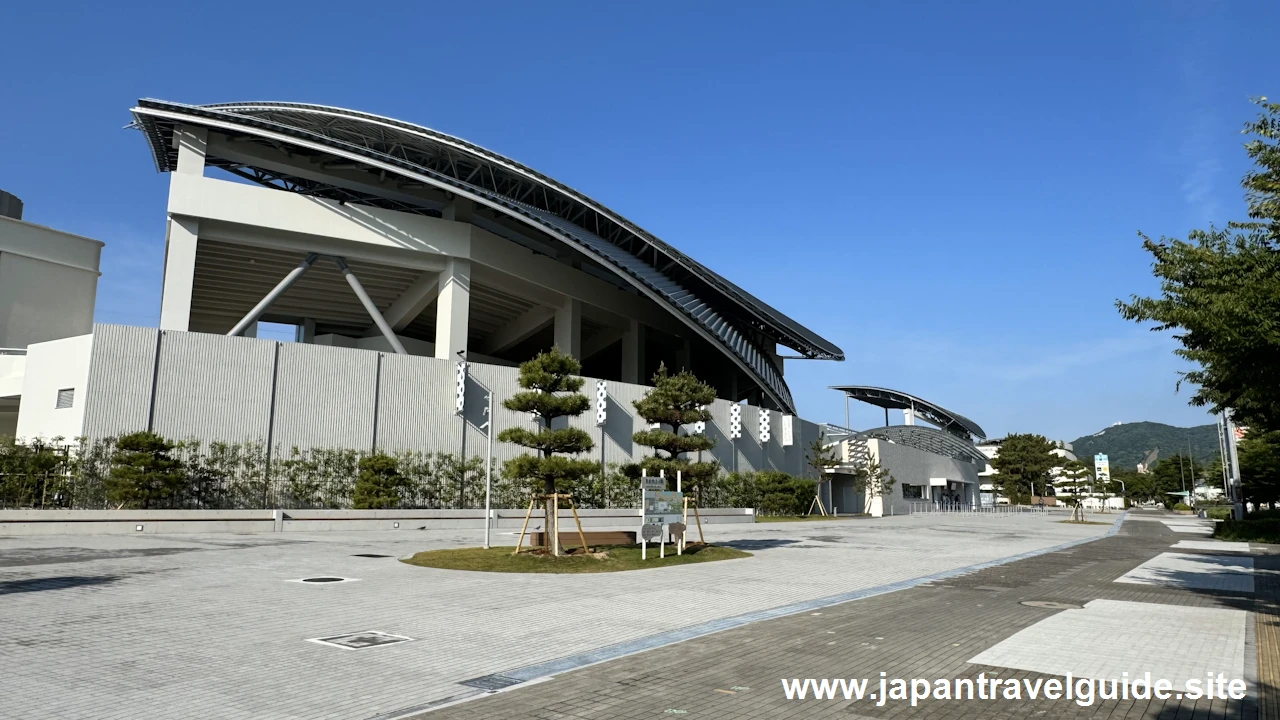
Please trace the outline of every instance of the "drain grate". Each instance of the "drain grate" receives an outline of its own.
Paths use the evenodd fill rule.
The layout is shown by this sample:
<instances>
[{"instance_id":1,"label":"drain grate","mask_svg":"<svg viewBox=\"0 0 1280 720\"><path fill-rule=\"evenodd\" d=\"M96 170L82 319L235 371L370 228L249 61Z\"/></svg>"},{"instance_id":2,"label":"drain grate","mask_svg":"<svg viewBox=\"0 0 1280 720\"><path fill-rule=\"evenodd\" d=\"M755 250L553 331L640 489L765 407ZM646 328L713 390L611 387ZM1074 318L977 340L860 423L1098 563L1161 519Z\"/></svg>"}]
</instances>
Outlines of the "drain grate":
<instances>
[{"instance_id":1,"label":"drain grate","mask_svg":"<svg viewBox=\"0 0 1280 720\"><path fill-rule=\"evenodd\" d=\"M366 553L362 553L353 555L353 557L372 558L389 558L394 556L382 554Z\"/></svg>"},{"instance_id":2,"label":"drain grate","mask_svg":"<svg viewBox=\"0 0 1280 720\"><path fill-rule=\"evenodd\" d=\"M1042 600L1032 600L1019 603L1025 606L1047 609L1055 609L1059 610L1072 609L1082 609L1082 605L1063 602Z\"/></svg>"},{"instance_id":3,"label":"drain grate","mask_svg":"<svg viewBox=\"0 0 1280 720\"><path fill-rule=\"evenodd\" d=\"M389 645L410 641L412 638L375 631L364 631L334 636L308 639L308 641L349 650L356 650Z\"/></svg>"},{"instance_id":4,"label":"drain grate","mask_svg":"<svg viewBox=\"0 0 1280 720\"><path fill-rule=\"evenodd\" d=\"M467 680L460 683L462 685L492 692L516 685L524 681L496 673Z\"/></svg>"}]
</instances>

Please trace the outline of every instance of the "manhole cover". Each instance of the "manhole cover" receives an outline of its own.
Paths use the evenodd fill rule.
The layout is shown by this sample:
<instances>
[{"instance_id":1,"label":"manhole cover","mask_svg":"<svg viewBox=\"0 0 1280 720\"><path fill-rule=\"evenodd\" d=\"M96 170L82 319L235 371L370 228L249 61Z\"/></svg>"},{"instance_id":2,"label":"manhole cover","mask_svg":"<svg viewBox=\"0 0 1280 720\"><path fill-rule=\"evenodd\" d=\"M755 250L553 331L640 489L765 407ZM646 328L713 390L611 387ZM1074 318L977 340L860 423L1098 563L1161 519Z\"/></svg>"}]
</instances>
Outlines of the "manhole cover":
<instances>
[{"instance_id":1,"label":"manhole cover","mask_svg":"<svg viewBox=\"0 0 1280 720\"><path fill-rule=\"evenodd\" d=\"M389 555L381 554L365 553L352 555L355 557L370 558L389 558L393 556Z\"/></svg>"},{"instance_id":2,"label":"manhole cover","mask_svg":"<svg viewBox=\"0 0 1280 720\"><path fill-rule=\"evenodd\" d=\"M496 691L519 684L523 681L500 674L492 674L463 681L459 684L487 691Z\"/></svg>"},{"instance_id":3,"label":"manhole cover","mask_svg":"<svg viewBox=\"0 0 1280 720\"><path fill-rule=\"evenodd\" d=\"M309 639L308 641L350 650L356 650L395 644L410 641L412 638L384 633L379 631L366 631L327 637Z\"/></svg>"},{"instance_id":4,"label":"manhole cover","mask_svg":"<svg viewBox=\"0 0 1280 720\"><path fill-rule=\"evenodd\" d=\"M1055 609L1059 610L1072 609L1081 609L1082 605L1062 602L1041 600L1035 600L1031 601L1024 601L1019 604L1026 606L1047 609Z\"/></svg>"}]
</instances>

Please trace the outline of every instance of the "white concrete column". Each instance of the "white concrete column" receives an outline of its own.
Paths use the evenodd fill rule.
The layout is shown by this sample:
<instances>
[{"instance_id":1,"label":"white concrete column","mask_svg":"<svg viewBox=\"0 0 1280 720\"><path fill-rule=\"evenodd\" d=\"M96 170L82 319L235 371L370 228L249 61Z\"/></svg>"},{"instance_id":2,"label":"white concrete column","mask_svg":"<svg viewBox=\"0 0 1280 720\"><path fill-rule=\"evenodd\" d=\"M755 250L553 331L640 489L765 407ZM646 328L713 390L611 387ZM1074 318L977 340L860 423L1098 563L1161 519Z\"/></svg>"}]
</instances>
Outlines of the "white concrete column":
<instances>
[{"instance_id":1,"label":"white concrete column","mask_svg":"<svg viewBox=\"0 0 1280 720\"><path fill-rule=\"evenodd\" d=\"M185 331L189 329L199 222L194 218L170 217L168 222L159 329Z\"/></svg>"},{"instance_id":2,"label":"white concrete column","mask_svg":"<svg viewBox=\"0 0 1280 720\"><path fill-rule=\"evenodd\" d=\"M207 130L203 128L192 128L185 126L179 126L175 131L173 137L174 146L179 150L176 172L185 175L203 175L207 150Z\"/></svg>"},{"instance_id":3,"label":"white concrete column","mask_svg":"<svg viewBox=\"0 0 1280 720\"><path fill-rule=\"evenodd\" d=\"M160 329L185 331L189 329L191 309L191 296L194 279L194 268L199 229L198 219L170 216L166 230L165 268L163 277L160 322ZM178 150L177 166L171 178L170 201L177 190L174 181L177 175L203 175L207 148L207 129L179 126L173 134L173 144Z\"/></svg>"},{"instance_id":4,"label":"white concrete column","mask_svg":"<svg viewBox=\"0 0 1280 720\"><path fill-rule=\"evenodd\" d=\"M644 342L644 326L638 321L630 319L628 327L624 331L621 343L621 381L626 383L637 384L641 383L640 375L642 370Z\"/></svg>"},{"instance_id":5,"label":"white concrete column","mask_svg":"<svg viewBox=\"0 0 1280 720\"><path fill-rule=\"evenodd\" d=\"M581 360L581 334L582 304L580 300L572 298L566 298L562 306L556 309L554 323L554 344L563 352Z\"/></svg>"},{"instance_id":6,"label":"white concrete column","mask_svg":"<svg viewBox=\"0 0 1280 720\"><path fill-rule=\"evenodd\" d=\"M439 293L437 299L435 350L435 358L457 360L465 357L467 346L471 267L468 259L450 258L439 277ZM463 356L457 355L461 351Z\"/></svg>"}]
</instances>

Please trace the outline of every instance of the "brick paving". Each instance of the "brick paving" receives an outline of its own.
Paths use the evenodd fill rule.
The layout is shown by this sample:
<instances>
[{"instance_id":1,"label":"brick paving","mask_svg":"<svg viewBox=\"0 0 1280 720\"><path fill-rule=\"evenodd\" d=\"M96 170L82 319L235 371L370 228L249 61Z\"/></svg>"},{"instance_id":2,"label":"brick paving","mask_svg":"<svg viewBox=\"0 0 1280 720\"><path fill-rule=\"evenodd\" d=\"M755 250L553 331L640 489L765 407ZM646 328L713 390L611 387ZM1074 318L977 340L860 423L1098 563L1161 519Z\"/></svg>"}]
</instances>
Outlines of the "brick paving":
<instances>
[{"instance_id":1,"label":"brick paving","mask_svg":"<svg viewBox=\"0 0 1280 720\"><path fill-rule=\"evenodd\" d=\"M982 672L1004 679L1047 680L1051 675L969 663L969 659L1061 610L1026 606L1023 601L1051 601L1080 606L1097 599L1180 607L1232 609L1258 613L1258 644L1269 654L1258 668L1251 631L1244 652L1245 677L1253 691L1260 670L1265 681L1259 688L1263 713L1276 704L1276 673L1280 652L1275 613L1280 555L1260 554L1255 558L1258 571L1257 595L1219 590L1113 582L1137 566L1165 552L1185 534L1133 514L1118 535L923 586L741 627L569 672L529 686L513 688L419 715L424 720L491 718L765 718L812 717L867 718L1159 718L1259 718L1258 694L1244 700L1100 700L1088 707L1064 700L926 700L912 708L908 702L889 701L882 708L867 700L786 700L780 678L867 677L971 678ZM1179 628L1165 623L1149 627L1149 648L1175 655L1186 651L1177 644ZM1100 642L1097 652L1104 656L1108 647Z\"/></svg>"}]
</instances>

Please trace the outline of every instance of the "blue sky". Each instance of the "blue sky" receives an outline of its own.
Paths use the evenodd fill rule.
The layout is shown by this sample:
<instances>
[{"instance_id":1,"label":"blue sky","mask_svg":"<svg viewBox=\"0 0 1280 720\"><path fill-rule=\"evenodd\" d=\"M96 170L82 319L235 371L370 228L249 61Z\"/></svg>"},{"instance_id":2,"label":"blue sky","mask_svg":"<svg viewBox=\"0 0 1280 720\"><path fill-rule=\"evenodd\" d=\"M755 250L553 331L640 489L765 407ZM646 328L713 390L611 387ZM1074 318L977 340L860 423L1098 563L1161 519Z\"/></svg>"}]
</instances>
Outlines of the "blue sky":
<instances>
[{"instance_id":1,"label":"blue sky","mask_svg":"<svg viewBox=\"0 0 1280 720\"><path fill-rule=\"evenodd\" d=\"M4 11L8 27L0 55L0 186L24 199L27 220L105 240L98 321L155 325L158 312L167 179L155 173L141 135L121 129L139 96L193 103L272 99L345 106L417 122L495 149L597 198L843 347L847 362L789 362L786 372L804 418L843 422L843 403L830 384L874 384L910 391L973 418L994 435L1029 431L1069 440L1119 421L1152 420L1184 425L1213 421L1174 390L1179 368L1171 339L1119 319L1114 299L1156 289L1135 231L1182 236L1191 228L1240 216L1239 178L1247 167L1238 130L1254 113L1249 96L1276 94L1277 61L1261 51L1280 18L1280 4L1148 2L1121 3L446 3L236 3L18 4ZM855 409L854 425L883 422L878 409Z\"/></svg>"}]
</instances>

